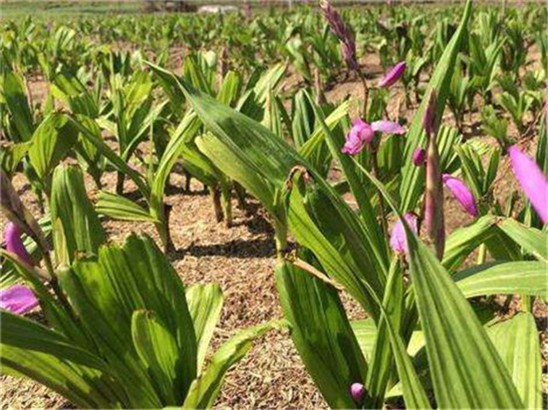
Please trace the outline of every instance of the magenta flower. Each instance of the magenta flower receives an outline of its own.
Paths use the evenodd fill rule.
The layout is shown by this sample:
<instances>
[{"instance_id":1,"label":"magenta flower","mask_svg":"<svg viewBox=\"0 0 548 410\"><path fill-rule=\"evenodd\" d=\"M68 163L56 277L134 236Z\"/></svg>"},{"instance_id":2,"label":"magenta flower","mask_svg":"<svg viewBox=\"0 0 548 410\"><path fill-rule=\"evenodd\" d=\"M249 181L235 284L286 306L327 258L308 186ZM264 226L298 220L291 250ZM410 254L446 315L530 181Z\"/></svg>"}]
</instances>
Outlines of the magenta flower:
<instances>
[{"instance_id":1,"label":"magenta flower","mask_svg":"<svg viewBox=\"0 0 548 410\"><path fill-rule=\"evenodd\" d=\"M28 265L33 266L34 264L31 257L27 251L22 241L21 236L21 231L17 225L12 222L7 222L4 232L4 239L6 244L6 248L9 252L13 253L22 261Z\"/></svg>"},{"instance_id":2,"label":"magenta flower","mask_svg":"<svg viewBox=\"0 0 548 410\"><path fill-rule=\"evenodd\" d=\"M355 155L359 153L363 148L366 143L370 143L374 136L374 132L371 125L360 119L356 119L352 121L353 126L347 135L346 140L341 152L346 154Z\"/></svg>"},{"instance_id":3,"label":"magenta flower","mask_svg":"<svg viewBox=\"0 0 548 410\"><path fill-rule=\"evenodd\" d=\"M353 383L350 388L350 394L354 401L358 403L361 402L366 392L365 386L361 383Z\"/></svg>"},{"instance_id":4,"label":"magenta flower","mask_svg":"<svg viewBox=\"0 0 548 410\"><path fill-rule=\"evenodd\" d=\"M0 290L0 309L3 309L19 315L26 313L38 305L38 301L31 289L23 285L14 285L8 288Z\"/></svg>"},{"instance_id":5,"label":"magenta flower","mask_svg":"<svg viewBox=\"0 0 548 410\"><path fill-rule=\"evenodd\" d=\"M369 124L361 119L356 119L352 121L353 126L347 135L345 143L341 151L343 153L351 155L356 155L363 149L364 145L370 143L374 136L374 132L380 132L390 134L401 134L405 132L404 128L398 124L390 121L383 120L379 121L375 121Z\"/></svg>"},{"instance_id":6,"label":"magenta flower","mask_svg":"<svg viewBox=\"0 0 548 410\"><path fill-rule=\"evenodd\" d=\"M514 174L522 189L541 219L544 224L548 223L548 202L547 198L548 192L548 179L534 160L524 153L515 145L509 148L508 151Z\"/></svg>"},{"instance_id":7,"label":"magenta flower","mask_svg":"<svg viewBox=\"0 0 548 410\"><path fill-rule=\"evenodd\" d=\"M444 183L449 189L452 193L463 209L468 213L474 217L478 217L478 212L477 208L476 201L471 191L468 187L463 181L448 174L443 174L442 178Z\"/></svg>"},{"instance_id":8,"label":"magenta flower","mask_svg":"<svg viewBox=\"0 0 548 410\"><path fill-rule=\"evenodd\" d=\"M379 87L387 88L391 86L401 78L406 68L406 63L407 62L403 61L398 63L381 79L379 83Z\"/></svg>"},{"instance_id":9,"label":"magenta flower","mask_svg":"<svg viewBox=\"0 0 548 410\"><path fill-rule=\"evenodd\" d=\"M421 166L425 163L426 157L426 153L425 149L419 147L415 149L412 155L412 161L415 166Z\"/></svg>"},{"instance_id":10,"label":"magenta flower","mask_svg":"<svg viewBox=\"0 0 548 410\"><path fill-rule=\"evenodd\" d=\"M398 219L392 230L390 238L390 246L395 253L402 254L406 254L408 250L407 243L407 239L405 233L404 227L401 219ZM409 212L404 215L405 219L411 229L414 233L418 232L417 216L413 213Z\"/></svg>"}]
</instances>

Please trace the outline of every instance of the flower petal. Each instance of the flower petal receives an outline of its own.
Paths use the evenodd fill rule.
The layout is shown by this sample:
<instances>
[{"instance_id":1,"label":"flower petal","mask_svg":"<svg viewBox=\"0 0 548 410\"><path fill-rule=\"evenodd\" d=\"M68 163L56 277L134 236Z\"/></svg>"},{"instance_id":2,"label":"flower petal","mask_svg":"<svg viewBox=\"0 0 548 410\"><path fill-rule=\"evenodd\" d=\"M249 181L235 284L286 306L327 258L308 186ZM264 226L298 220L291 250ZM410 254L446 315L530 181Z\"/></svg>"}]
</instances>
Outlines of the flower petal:
<instances>
[{"instance_id":1,"label":"flower petal","mask_svg":"<svg viewBox=\"0 0 548 410\"><path fill-rule=\"evenodd\" d=\"M7 222L4 232L4 238L6 245L6 249L11 252L18 256L19 259L29 265L33 266L34 264L31 257L27 251L22 241L21 236L21 231L17 225L12 222Z\"/></svg>"},{"instance_id":2,"label":"flower petal","mask_svg":"<svg viewBox=\"0 0 548 410\"><path fill-rule=\"evenodd\" d=\"M398 123L386 120L381 120L379 121L375 121L371 123L371 127L374 131L378 131L383 133L392 134L401 134L405 133L405 129Z\"/></svg>"},{"instance_id":3,"label":"flower petal","mask_svg":"<svg viewBox=\"0 0 548 410\"><path fill-rule=\"evenodd\" d=\"M38 305L38 301L31 289L23 285L15 285L5 289L0 290L0 308L20 315L25 313L31 310Z\"/></svg>"},{"instance_id":4,"label":"flower petal","mask_svg":"<svg viewBox=\"0 0 548 410\"><path fill-rule=\"evenodd\" d=\"M346 154L355 155L359 153L363 149L364 145L372 140L374 133L370 125L364 121L360 119L355 119L352 121L353 125L346 137L346 140L341 152Z\"/></svg>"},{"instance_id":5,"label":"flower petal","mask_svg":"<svg viewBox=\"0 0 548 410\"><path fill-rule=\"evenodd\" d=\"M468 187L463 181L448 174L443 174L442 178L444 183L452 193L456 199L460 204L465 211L474 217L478 216L476 201L471 191Z\"/></svg>"},{"instance_id":6,"label":"flower petal","mask_svg":"<svg viewBox=\"0 0 548 410\"><path fill-rule=\"evenodd\" d=\"M398 219L393 228L391 233L390 240L390 246L394 252L399 253L407 253L408 250L407 245L407 241L404 228L401 219ZM414 214L409 212L404 215L404 217L409 226L414 233L417 233L418 229L417 222L417 216Z\"/></svg>"},{"instance_id":7,"label":"flower petal","mask_svg":"<svg viewBox=\"0 0 548 410\"><path fill-rule=\"evenodd\" d=\"M406 68L406 63L407 62L403 61L396 64L379 82L379 87L388 88L396 82L401 78Z\"/></svg>"},{"instance_id":8,"label":"flower petal","mask_svg":"<svg viewBox=\"0 0 548 410\"><path fill-rule=\"evenodd\" d=\"M548 223L548 180L540 168L535 161L515 146L511 146L508 150L514 174L522 189L541 219L543 223Z\"/></svg>"}]
</instances>

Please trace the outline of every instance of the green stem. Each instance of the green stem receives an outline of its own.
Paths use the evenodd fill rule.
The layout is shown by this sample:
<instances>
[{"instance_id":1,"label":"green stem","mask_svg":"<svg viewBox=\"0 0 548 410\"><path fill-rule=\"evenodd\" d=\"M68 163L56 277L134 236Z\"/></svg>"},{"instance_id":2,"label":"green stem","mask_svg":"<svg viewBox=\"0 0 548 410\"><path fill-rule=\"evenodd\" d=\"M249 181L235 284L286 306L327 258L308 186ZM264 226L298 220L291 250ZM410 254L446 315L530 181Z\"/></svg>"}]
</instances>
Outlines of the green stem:
<instances>
[{"instance_id":1,"label":"green stem","mask_svg":"<svg viewBox=\"0 0 548 410\"><path fill-rule=\"evenodd\" d=\"M367 117L368 102L369 96L369 89L367 85L367 82L364 75L358 70L357 72L360 79L362 83L364 96L363 109L362 115L365 120Z\"/></svg>"},{"instance_id":2,"label":"green stem","mask_svg":"<svg viewBox=\"0 0 548 410\"><path fill-rule=\"evenodd\" d=\"M382 192L378 188L376 189L379 203L379 207L380 215L381 225L383 232L385 238L388 238L388 231L386 217ZM377 157L377 148L375 142L370 146L370 150L372 166L373 175L376 179L380 180L380 171L378 166Z\"/></svg>"}]
</instances>

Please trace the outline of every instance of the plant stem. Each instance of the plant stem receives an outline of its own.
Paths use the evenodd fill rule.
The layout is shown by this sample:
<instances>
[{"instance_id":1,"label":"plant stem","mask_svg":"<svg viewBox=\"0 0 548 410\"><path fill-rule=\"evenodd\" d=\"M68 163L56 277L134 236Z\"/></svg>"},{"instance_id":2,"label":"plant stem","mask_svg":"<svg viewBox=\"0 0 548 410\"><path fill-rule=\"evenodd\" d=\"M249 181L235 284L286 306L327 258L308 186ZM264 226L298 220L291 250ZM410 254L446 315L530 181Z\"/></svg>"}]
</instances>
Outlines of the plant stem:
<instances>
[{"instance_id":1,"label":"plant stem","mask_svg":"<svg viewBox=\"0 0 548 410\"><path fill-rule=\"evenodd\" d=\"M385 210L384 206L383 197L381 192L378 188L376 189L379 203L380 217L381 225L383 232L385 238L388 238L388 231ZM380 171L378 166L377 157L377 145L378 144L374 143L370 145L370 153L372 166L373 176L380 181Z\"/></svg>"},{"instance_id":2,"label":"plant stem","mask_svg":"<svg viewBox=\"0 0 548 410\"><path fill-rule=\"evenodd\" d=\"M367 85L367 82L364 75L358 70L357 71L358 75L362 83L363 89L363 93L364 99L362 111L362 116L365 120L367 117L368 102L369 94L369 89Z\"/></svg>"},{"instance_id":3,"label":"plant stem","mask_svg":"<svg viewBox=\"0 0 548 410\"><path fill-rule=\"evenodd\" d=\"M216 186L211 188L211 193L214 210L215 216L217 222L221 222L223 219L223 212L221 202L221 189L218 185Z\"/></svg>"}]
</instances>

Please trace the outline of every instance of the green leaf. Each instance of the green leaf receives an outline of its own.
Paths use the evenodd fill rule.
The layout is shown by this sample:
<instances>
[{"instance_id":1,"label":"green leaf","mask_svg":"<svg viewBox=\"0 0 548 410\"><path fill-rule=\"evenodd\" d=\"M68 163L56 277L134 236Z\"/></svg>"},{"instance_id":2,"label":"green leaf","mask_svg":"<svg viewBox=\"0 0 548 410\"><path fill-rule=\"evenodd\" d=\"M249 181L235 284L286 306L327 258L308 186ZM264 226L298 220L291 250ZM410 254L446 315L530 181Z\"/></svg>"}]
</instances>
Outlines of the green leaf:
<instances>
[{"instance_id":1,"label":"green leaf","mask_svg":"<svg viewBox=\"0 0 548 410\"><path fill-rule=\"evenodd\" d=\"M74 260L78 253L97 253L99 246L106 241L106 236L93 207L88 198L81 170L75 166L59 165L55 170L53 175L52 188L50 203L53 232L54 247L58 263L70 265Z\"/></svg>"},{"instance_id":2,"label":"green leaf","mask_svg":"<svg viewBox=\"0 0 548 410\"><path fill-rule=\"evenodd\" d=\"M447 238L442 262L445 268L450 272L458 268L465 260L471 252L494 235L494 227L498 219L491 215L486 215L476 220L471 224L465 227L458 228Z\"/></svg>"},{"instance_id":3,"label":"green leaf","mask_svg":"<svg viewBox=\"0 0 548 410\"><path fill-rule=\"evenodd\" d=\"M499 228L517 244L523 248L525 252L532 254L536 258L548 262L548 249L546 246L546 234L537 229L523 225L511 218L507 218L503 222L498 224Z\"/></svg>"},{"instance_id":4,"label":"green leaf","mask_svg":"<svg viewBox=\"0 0 548 410\"><path fill-rule=\"evenodd\" d=\"M515 386L527 409L542 409L542 398L541 359L537 328L534 316L526 311L518 314L509 320L496 324L489 328L487 332L512 377Z\"/></svg>"},{"instance_id":5,"label":"green leaf","mask_svg":"<svg viewBox=\"0 0 548 410\"><path fill-rule=\"evenodd\" d=\"M501 359L471 307L442 265L428 249L408 229L407 236L409 251L411 276L413 283L420 317L425 336L427 352L437 403L442 408L523 408L523 404Z\"/></svg>"},{"instance_id":6,"label":"green leaf","mask_svg":"<svg viewBox=\"0 0 548 410\"><path fill-rule=\"evenodd\" d=\"M220 347L212 357L206 370L193 382L183 405L183 409L204 409L212 407L219 393L222 383L227 372L230 368L244 357L251 348L255 339L264 335L267 331L284 327L283 321L274 321L243 330L231 338Z\"/></svg>"},{"instance_id":7,"label":"green leaf","mask_svg":"<svg viewBox=\"0 0 548 410\"><path fill-rule=\"evenodd\" d=\"M74 127L79 131L82 138L83 138L95 147L103 156L107 158L110 163L119 171L130 177L135 183L140 191L148 202L150 198L150 188L147 186L142 177L138 172L130 168L127 163L108 146L101 137L96 134L86 127L86 122L91 121L88 117L78 116L68 116L69 120Z\"/></svg>"},{"instance_id":8,"label":"green leaf","mask_svg":"<svg viewBox=\"0 0 548 410\"><path fill-rule=\"evenodd\" d=\"M435 92L437 96L436 118L439 122L443 113L447 96L449 91L456 60L464 34L468 28L468 24L472 11L472 0L467 0L461 22L439 60L429 82L421 103L414 116L406 138L404 167L402 171L402 180L400 188L401 206L402 210L407 211L414 208L419 197L423 190L424 180L424 170L412 164L412 155L416 147L425 146L425 135L422 124L423 118L432 93Z\"/></svg>"},{"instance_id":9,"label":"green leaf","mask_svg":"<svg viewBox=\"0 0 548 410\"><path fill-rule=\"evenodd\" d=\"M176 404L182 401L181 391L178 391L178 386L172 382L176 379L178 369L179 353L177 344L173 336L156 316L153 311L139 310L133 313L131 327L131 332L134 345L139 356L146 366L151 377L152 381L163 400L164 404Z\"/></svg>"},{"instance_id":10,"label":"green leaf","mask_svg":"<svg viewBox=\"0 0 548 410\"><path fill-rule=\"evenodd\" d=\"M4 172L11 176L16 171L24 157L26 156L31 144L29 141L24 143L19 143L6 146L0 151L0 163L2 168Z\"/></svg>"},{"instance_id":11,"label":"green leaf","mask_svg":"<svg viewBox=\"0 0 548 410\"><path fill-rule=\"evenodd\" d=\"M76 142L78 134L74 128L68 123L68 119L62 114L54 113L47 117L37 128L32 137L29 152L30 163L39 177L43 180L48 177L53 168L66 156L68 152Z\"/></svg>"},{"instance_id":12,"label":"green leaf","mask_svg":"<svg viewBox=\"0 0 548 410\"><path fill-rule=\"evenodd\" d=\"M98 200L95 206L95 210L99 214L105 215L117 219L130 221L147 222L155 223L159 222L147 212L148 211L136 203L122 196L112 193L104 191L99 191Z\"/></svg>"},{"instance_id":13,"label":"green leaf","mask_svg":"<svg viewBox=\"0 0 548 410\"><path fill-rule=\"evenodd\" d=\"M220 286L216 284L196 284L186 289L186 296L189 309L194 325L197 343L197 364L198 374L201 373L203 364L208 350L209 344L219 320L223 303L223 296Z\"/></svg>"},{"instance_id":14,"label":"green leaf","mask_svg":"<svg viewBox=\"0 0 548 410\"><path fill-rule=\"evenodd\" d=\"M32 112L26 95L24 79L17 74L11 71L7 71L3 76L2 93L11 116L17 133L14 137L14 142L22 142L29 141L34 131L34 121Z\"/></svg>"},{"instance_id":15,"label":"green leaf","mask_svg":"<svg viewBox=\"0 0 548 410\"><path fill-rule=\"evenodd\" d=\"M440 408L523 408L523 404L501 359L478 319L474 311L443 266L427 247L413 233L381 182L364 170L367 176L382 193L390 207L404 222L409 252L410 273L421 322L425 337L427 354L437 403Z\"/></svg>"},{"instance_id":16,"label":"green leaf","mask_svg":"<svg viewBox=\"0 0 548 410\"><path fill-rule=\"evenodd\" d=\"M39 382L61 394L77 406L85 408L100 408L123 407L123 403L119 398L117 382L105 370L104 362L98 357L76 346L58 333L28 319L6 312L2 312L2 319L0 323L2 336L0 361L2 365L2 372L18 376L23 375Z\"/></svg>"},{"instance_id":17,"label":"green leaf","mask_svg":"<svg viewBox=\"0 0 548 410\"><path fill-rule=\"evenodd\" d=\"M525 295L538 296L545 300L548 299L548 291L546 287L548 280L548 266L545 262L527 261L520 261L518 262L508 262L483 265L478 266L458 272L453 277L461 291L467 298L483 295L510 294L521 294Z\"/></svg>"},{"instance_id":18,"label":"green leaf","mask_svg":"<svg viewBox=\"0 0 548 410\"><path fill-rule=\"evenodd\" d=\"M329 406L333 408L359 408L348 393L352 383L357 382L364 383L367 370L367 366L336 290L324 282L289 264L283 264L278 267L276 273L277 286L284 315L291 324L293 341L307 369Z\"/></svg>"},{"instance_id":19,"label":"green leaf","mask_svg":"<svg viewBox=\"0 0 548 410\"><path fill-rule=\"evenodd\" d=\"M131 235L122 248L112 245L101 247L97 257L77 261L71 270L59 276L61 285L82 322L111 366L117 369L117 375L128 383L128 393L137 407L158 406L160 400L164 404L180 404L196 374L197 347L193 324L186 301L183 284L165 256L148 236L142 238ZM179 400L175 403L167 402L168 397L158 396L159 391L154 388L155 378L145 372L140 357L134 349L130 348L134 342L131 329L134 312L140 310L152 311L163 326L167 329L177 346L177 364L171 384L172 396Z\"/></svg>"}]
</instances>

